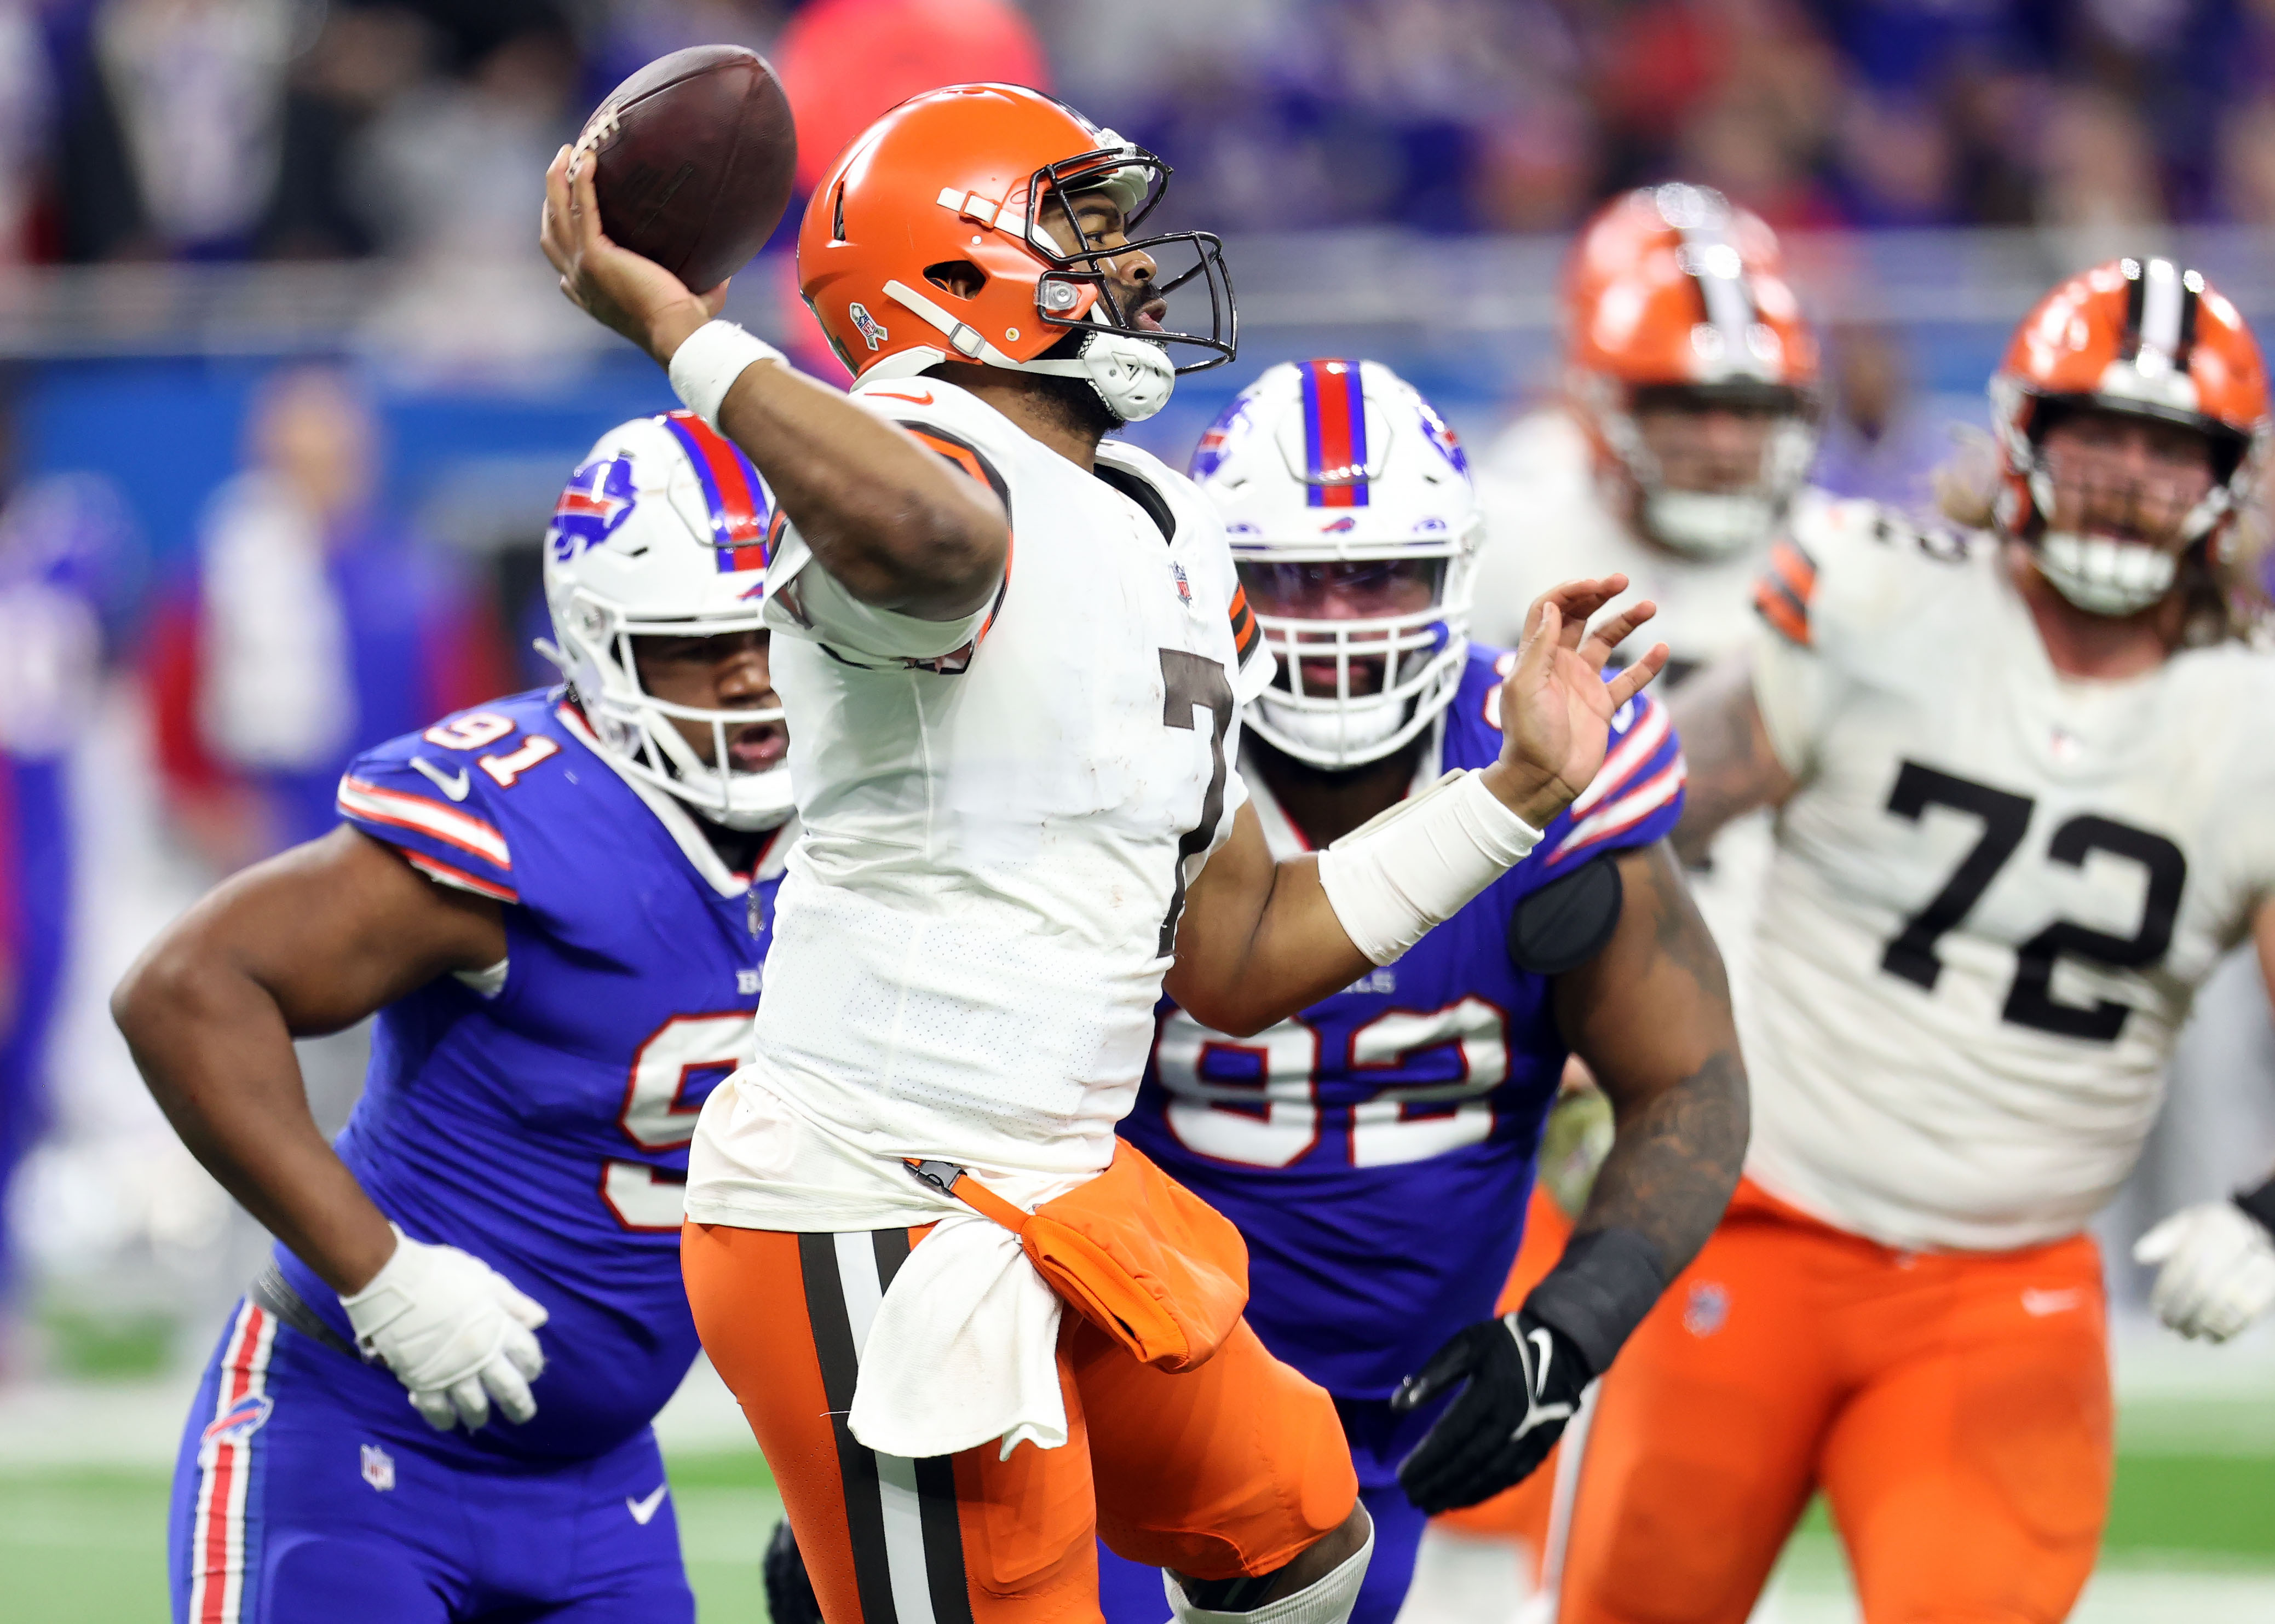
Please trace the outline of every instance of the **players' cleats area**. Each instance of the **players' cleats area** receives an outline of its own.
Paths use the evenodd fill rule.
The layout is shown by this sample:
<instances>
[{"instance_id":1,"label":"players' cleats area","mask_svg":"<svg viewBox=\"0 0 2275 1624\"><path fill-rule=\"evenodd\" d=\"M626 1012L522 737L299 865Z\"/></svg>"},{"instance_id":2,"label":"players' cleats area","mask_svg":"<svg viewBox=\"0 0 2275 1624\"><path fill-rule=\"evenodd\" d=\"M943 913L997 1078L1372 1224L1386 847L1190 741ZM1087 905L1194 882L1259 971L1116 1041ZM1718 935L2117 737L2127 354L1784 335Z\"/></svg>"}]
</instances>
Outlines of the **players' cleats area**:
<instances>
[{"instance_id":1,"label":"players' cleats area","mask_svg":"<svg viewBox=\"0 0 2275 1624\"><path fill-rule=\"evenodd\" d=\"M526 1423L537 1411L528 1384L541 1373L546 1361L534 1333L549 1318L548 1311L477 1258L456 1248L416 1242L397 1228L397 1250L361 1291L340 1297L366 1360L384 1364L407 1389L412 1405L438 1431L463 1424L471 1432L488 1422L492 1400L510 1422Z\"/></svg>"},{"instance_id":2,"label":"players' cleats area","mask_svg":"<svg viewBox=\"0 0 2275 1624\"><path fill-rule=\"evenodd\" d=\"M2150 1300L2163 1324L2185 1336L2218 1342L2227 1340L2275 1304L2275 1239L2258 1220L2230 1201L2214 1201L2183 1209L2156 1226L2135 1244L2133 1256L2137 1263L2161 1265Z\"/></svg>"},{"instance_id":3,"label":"players' cleats area","mask_svg":"<svg viewBox=\"0 0 2275 1624\"><path fill-rule=\"evenodd\" d=\"M1543 1462L1574 1415L1592 1373L1569 1338L1525 1309L1470 1326L1447 1341L1417 1375L1409 1378L1391 1401L1394 1410L1409 1412L1466 1382L1466 1386L1399 1469L1399 1484L1411 1502L1430 1515L1480 1502L1524 1479Z\"/></svg>"}]
</instances>

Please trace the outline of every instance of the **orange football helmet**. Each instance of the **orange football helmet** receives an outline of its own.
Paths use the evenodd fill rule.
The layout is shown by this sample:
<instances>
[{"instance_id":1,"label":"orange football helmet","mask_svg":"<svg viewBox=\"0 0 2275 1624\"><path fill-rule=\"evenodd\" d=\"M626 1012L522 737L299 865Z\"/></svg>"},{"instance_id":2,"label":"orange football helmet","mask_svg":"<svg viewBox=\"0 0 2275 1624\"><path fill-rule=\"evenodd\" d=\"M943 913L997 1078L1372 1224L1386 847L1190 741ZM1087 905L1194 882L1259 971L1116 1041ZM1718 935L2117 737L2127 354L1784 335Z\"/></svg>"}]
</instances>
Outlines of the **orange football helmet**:
<instances>
[{"instance_id":1,"label":"orange football helmet","mask_svg":"<svg viewBox=\"0 0 2275 1624\"><path fill-rule=\"evenodd\" d=\"M2031 545L2041 573L2078 607L2101 614L2128 615L2154 603L2173 586L2181 559L2150 543L2052 531L2055 485L2041 449L2049 422L2066 409L2087 408L2180 424L2201 431L2212 448L2214 479L2211 490L2180 522L2182 553L2214 555L2255 485L2270 434L2270 392L2261 351L2239 311L2197 272L2154 257L2119 259L2073 276L2051 291L2020 323L1989 390L2003 468L1993 517L1999 531Z\"/></svg>"},{"instance_id":2,"label":"orange football helmet","mask_svg":"<svg viewBox=\"0 0 2275 1624\"><path fill-rule=\"evenodd\" d=\"M1175 375L1230 360L1236 344L1236 313L1218 238L1202 231L1137 235L1165 191L1170 166L1047 94L1015 85L953 85L909 100L875 123L841 155L813 193L799 231L799 287L839 357L858 378L909 376L949 359L1088 380L1118 419L1148 418L1166 402ZM1156 322L1117 293L1108 263L1136 253L1158 261L1166 252L1190 260L1176 270L1157 265L1145 296L1172 300L1169 323ZM1106 192L1122 208L1125 240L1109 249L1092 243L1074 216L1075 195ZM1174 321L1205 293L1210 313L1206 333L1176 329ZM1061 203L1074 251L1052 237L1041 216L1054 199ZM1175 366L1170 346L1199 351L1200 359Z\"/></svg>"},{"instance_id":3,"label":"orange football helmet","mask_svg":"<svg viewBox=\"0 0 2275 1624\"><path fill-rule=\"evenodd\" d=\"M1782 275L1779 246L1768 225L1707 187L1672 183L1630 192L1606 207L1581 232L1567 267L1565 300L1568 395L1605 468L1630 480L1637 497L1636 518L1650 535L1681 552L1714 557L1760 544L1782 517L1816 453L1819 356L1816 340ZM1636 424L1636 408L1653 403L1736 409L1775 419L1764 442L1760 473L1750 487L1730 492L1672 487Z\"/></svg>"}]
</instances>

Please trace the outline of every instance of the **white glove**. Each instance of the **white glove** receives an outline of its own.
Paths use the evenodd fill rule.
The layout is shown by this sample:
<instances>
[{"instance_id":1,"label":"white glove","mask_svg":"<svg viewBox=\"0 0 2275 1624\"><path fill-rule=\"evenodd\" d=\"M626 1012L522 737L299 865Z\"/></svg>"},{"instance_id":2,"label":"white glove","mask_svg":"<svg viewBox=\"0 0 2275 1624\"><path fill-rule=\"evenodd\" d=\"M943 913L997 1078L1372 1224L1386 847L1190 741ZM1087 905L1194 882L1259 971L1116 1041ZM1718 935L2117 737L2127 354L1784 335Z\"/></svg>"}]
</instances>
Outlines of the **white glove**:
<instances>
[{"instance_id":1,"label":"white glove","mask_svg":"<svg viewBox=\"0 0 2275 1624\"><path fill-rule=\"evenodd\" d=\"M508 1420L525 1424L536 1411L528 1384L541 1373L546 1360L533 1331L546 1323L549 1312L479 1258L454 1247L417 1243L393 1225L397 1249L363 1289L340 1298L356 1333L357 1346L366 1360L383 1363L408 1390L410 1401L429 1425L443 1431L462 1422L471 1432L487 1423L493 1397Z\"/></svg>"},{"instance_id":2,"label":"white glove","mask_svg":"<svg viewBox=\"0 0 2275 1624\"><path fill-rule=\"evenodd\" d=\"M2213 1201L2186 1208L2157 1225L2137 1243L2132 1254L2137 1263L2162 1265L2151 1294L2151 1305L2165 1325L2185 1336L2225 1341L2275 1303L2275 1237L2257 1220L2230 1201Z\"/></svg>"}]
</instances>

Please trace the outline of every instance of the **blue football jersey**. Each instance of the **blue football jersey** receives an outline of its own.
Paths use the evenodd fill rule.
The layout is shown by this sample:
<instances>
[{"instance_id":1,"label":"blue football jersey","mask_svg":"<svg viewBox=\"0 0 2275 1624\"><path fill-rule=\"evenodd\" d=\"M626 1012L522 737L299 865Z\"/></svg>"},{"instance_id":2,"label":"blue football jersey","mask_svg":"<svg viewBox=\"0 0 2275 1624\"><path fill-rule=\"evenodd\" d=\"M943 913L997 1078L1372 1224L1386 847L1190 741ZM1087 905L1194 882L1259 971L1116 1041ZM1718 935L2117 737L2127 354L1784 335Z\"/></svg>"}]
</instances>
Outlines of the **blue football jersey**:
<instances>
[{"instance_id":1,"label":"blue football jersey","mask_svg":"<svg viewBox=\"0 0 2275 1624\"><path fill-rule=\"evenodd\" d=\"M1341 1398L1383 1399L1456 1327L1488 1314L1518 1248L1540 1132L1568 1052L1554 1024L1549 978L1517 970L1507 948L1510 916L1521 899L1604 851L1650 843L1670 833L1680 811L1684 766L1664 707L1646 693L1621 708L1604 767L1588 792L1551 823L1535 851L1400 959L1278 1025L1244 1039L1210 1031L1167 999L1159 1006L1153 1061L1122 1134L1235 1222L1249 1242L1251 1277L1248 1318L1272 1350ZM1425 786L1447 770L1485 767L1500 756L1499 686L1515 655L1478 647L1416 777ZM1248 784L1277 854L1306 849L1258 776Z\"/></svg>"},{"instance_id":2,"label":"blue football jersey","mask_svg":"<svg viewBox=\"0 0 2275 1624\"><path fill-rule=\"evenodd\" d=\"M502 902L510 951L500 973L440 977L380 1013L365 1091L336 1146L378 1206L413 1238L457 1246L483 1258L550 1311L535 1418L518 1427L494 1417L475 1443L527 1458L596 1457L645 1426L680 1383L699 1346L679 1277L678 1244L689 1142L708 1091L748 1057L775 885L795 826L775 832L753 878L729 873L690 815L669 797L620 775L597 751L581 716L557 691L526 693L457 715L358 757L338 787L340 814L436 880ZM344 1337L351 1333L335 1294L281 1245L277 1255L289 1283Z\"/></svg>"}]
</instances>

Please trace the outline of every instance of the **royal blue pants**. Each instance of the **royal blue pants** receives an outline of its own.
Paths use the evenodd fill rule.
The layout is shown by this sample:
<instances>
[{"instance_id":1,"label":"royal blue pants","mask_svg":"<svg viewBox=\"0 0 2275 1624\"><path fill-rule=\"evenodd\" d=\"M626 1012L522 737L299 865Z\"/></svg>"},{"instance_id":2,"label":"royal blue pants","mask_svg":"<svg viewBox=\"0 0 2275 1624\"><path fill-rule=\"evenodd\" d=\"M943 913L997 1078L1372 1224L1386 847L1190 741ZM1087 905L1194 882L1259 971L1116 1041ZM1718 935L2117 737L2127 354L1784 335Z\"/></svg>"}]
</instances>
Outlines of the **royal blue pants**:
<instances>
[{"instance_id":1,"label":"royal blue pants","mask_svg":"<svg viewBox=\"0 0 2275 1624\"><path fill-rule=\"evenodd\" d=\"M695 1610L681 1559L676 1520L655 1438L646 1430L598 1457L563 1463L518 1461L427 1427L391 1378L277 1322L270 1312L246 1302L232 1314L192 1409L178 1462L170 1520L169 1561L175 1624L439 1624L474 1619L571 1624L692 1624Z\"/></svg>"}]
</instances>

